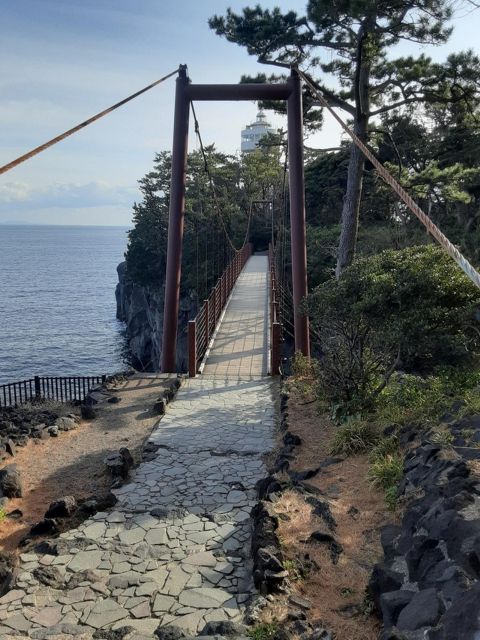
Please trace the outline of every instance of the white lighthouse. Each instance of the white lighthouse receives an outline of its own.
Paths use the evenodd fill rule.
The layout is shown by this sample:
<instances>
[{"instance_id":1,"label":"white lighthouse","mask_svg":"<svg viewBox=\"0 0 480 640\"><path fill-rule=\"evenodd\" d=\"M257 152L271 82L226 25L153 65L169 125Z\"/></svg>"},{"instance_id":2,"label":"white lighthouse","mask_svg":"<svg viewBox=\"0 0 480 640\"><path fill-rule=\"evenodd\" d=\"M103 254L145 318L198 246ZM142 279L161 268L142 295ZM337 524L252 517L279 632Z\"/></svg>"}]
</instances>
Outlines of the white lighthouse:
<instances>
[{"instance_id":1,"label":"white lighthouse","mask_svg":"<svg viewBox=\"0 0 480 640\"><path fill-rule=\"evenodd\" d=\"M261 109L257 114L256 119L253 123L246 125L245 129L242 130L241 135L241 152L249 152L255 150L262 138L269 133L274 133L275 131L270 125L267 120L264 112Z\"/></svg>"}]
</instances>

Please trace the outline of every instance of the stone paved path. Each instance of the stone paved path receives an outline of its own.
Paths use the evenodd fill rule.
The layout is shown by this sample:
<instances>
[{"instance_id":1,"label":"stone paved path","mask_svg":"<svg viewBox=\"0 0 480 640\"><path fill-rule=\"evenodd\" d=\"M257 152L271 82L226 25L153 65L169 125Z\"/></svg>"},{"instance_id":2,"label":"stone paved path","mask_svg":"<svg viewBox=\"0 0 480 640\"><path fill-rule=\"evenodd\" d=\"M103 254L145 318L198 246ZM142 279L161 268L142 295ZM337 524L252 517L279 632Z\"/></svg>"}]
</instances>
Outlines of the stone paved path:
<instances>
[{"instance_id":1,"label":"stone paved path","mask_svg":"<svg viewBox=\"0 0 480 640\"><path fill-rule=\"evenodd\" d=\"M58 637L101 638L97 630L132 627L137 631L131 636L138 639L151 638L158 625L176 624L195 636L209 620L239 620L245 605L254 592L249 561L251 528L249 513L255 501L255 482L266 475L262 456L273 448L274 404L274 383L270 378L252 376L253 368L243 377L242 358L238 358L239 367L225 374L202 376L186 381L166 414L153 431L149 441L158 448L151 460L140 464L130 482L116 491L118 502L110 513L98 513L78 528L62 535L58 541L58 555L30 553L22 555L20 574L14 589L0 599L0 637L8 637L12 632L40 640L59 632ZM252 289L251 296L265 296L260 276L256 275L266 263L253 257L246 268L245 279L240 281L237 291L244 299L247 278ZM231 303L234 311L238 304L235 291ZM239 318L238 332L246 331ZM246 313L244 319L247 325L252 318ZM266 362L266 352L259 361Z\"/></svg>"}]
</instances>

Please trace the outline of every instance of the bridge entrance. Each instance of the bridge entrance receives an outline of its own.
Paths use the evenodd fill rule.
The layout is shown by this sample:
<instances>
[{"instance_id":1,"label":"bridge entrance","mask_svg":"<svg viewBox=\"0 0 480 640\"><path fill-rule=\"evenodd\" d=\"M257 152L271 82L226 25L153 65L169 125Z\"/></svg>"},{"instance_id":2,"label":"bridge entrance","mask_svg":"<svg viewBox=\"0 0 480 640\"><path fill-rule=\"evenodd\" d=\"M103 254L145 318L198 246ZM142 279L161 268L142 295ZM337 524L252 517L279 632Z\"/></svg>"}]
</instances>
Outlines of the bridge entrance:
<instances>
[{"instance_id":1,"label":"bridge entrance","mask_svg":"<svg viewBox=\"0 0 480 640\"><path fill-rule=\"evenodd\" d=\"M207 84L192 84L188 77L186 65L181 65L179 71L176 87L169 218L169 222L161 368L162 372L176 372L176 342L177 338L185 203L185 192L190 106L193 101L283 100L287 102L289 183L292 265L292 279L294 314L294 330L295 350L308 357L310 352L308 318L298 312L301 301L307 294L307 271L303 145L303 115L301 81L297 70L292 70L287 82L275 84L259 83L223 85Z\"/></svg>"}]
</instances>

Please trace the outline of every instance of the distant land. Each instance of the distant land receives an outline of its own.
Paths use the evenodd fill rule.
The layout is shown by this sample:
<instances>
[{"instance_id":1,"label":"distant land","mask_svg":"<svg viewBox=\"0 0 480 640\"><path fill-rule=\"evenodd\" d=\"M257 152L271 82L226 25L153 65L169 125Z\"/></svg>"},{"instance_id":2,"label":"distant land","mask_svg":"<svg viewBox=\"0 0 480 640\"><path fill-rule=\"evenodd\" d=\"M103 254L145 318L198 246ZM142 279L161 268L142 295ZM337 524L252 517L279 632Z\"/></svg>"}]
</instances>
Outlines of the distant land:
<instances>
[{"instance_id":1,"label":"distant land","mask_svg":"<svg viewBox=\"0 0 480 640\"><path fill-rule=\"evenodd\" d=\"M68 227L86 227L121 228L125 228L129 229L133 227L133 224L113 225L104 225L84 224L86 225L78 224L61 224L45 222L34 221L18 220L0 220L0 226L35 226Z\"/></svg>"},{"instance_id":2,"label":"distant land","mask_svg":"<svg viewBox=\"0 0 480 640\"><path fill-rule=\"evenodd\" d=\"M31 225L35 224L37 225L42 223L34 223L29 221L21 220L0 220L0 225Z\"/></svg>"}]
</instances>

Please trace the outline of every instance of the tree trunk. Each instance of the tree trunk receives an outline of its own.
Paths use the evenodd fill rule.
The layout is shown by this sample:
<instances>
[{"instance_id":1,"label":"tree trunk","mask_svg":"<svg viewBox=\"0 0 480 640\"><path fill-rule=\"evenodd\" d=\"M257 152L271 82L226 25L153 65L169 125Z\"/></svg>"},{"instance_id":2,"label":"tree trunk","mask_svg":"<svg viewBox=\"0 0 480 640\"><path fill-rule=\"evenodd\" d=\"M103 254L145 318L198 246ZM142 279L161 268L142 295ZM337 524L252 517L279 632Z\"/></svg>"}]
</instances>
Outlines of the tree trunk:
<instances>
[{"instance_id":1,"label":"tree trunk","mask_svg":"<svg viewBox=\"0 0 480 640\"><path fill-rule=\"evenodd\" d=\"M344 199L342 211L341 232L339 243L336 269L335 273L337 280L345 268L349 266L353 261L356 247L361 197L362 192L363 174L365 163L365 158L359 148L352 142L348 168L346 192ZM360 122L356 122L354 128L355 132L362 140L366 140L367 123L365 117Z\"/></svg>"},{"instance_id":2,"label":"tree trunk","mask_svg":"<svg viewBox=\"0 0 480 640\"><path fill-rule=\"evenodd\" d=\"M338 280L343 270L353 262L356 247L357 237L365 158L356 145L352 142L351 150L348 168L346 193L344 198L341 224L342 224L335 275ZM363 51L375 23L375 14L369 14L360 28L359 33L355 66L354 93L355 102L354 131L363 142L367 141L368 126L370 103L370 82L371 56Z\"/></svg>"}]
</instances>

